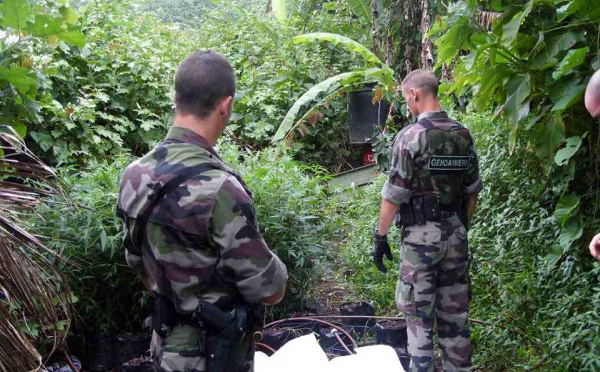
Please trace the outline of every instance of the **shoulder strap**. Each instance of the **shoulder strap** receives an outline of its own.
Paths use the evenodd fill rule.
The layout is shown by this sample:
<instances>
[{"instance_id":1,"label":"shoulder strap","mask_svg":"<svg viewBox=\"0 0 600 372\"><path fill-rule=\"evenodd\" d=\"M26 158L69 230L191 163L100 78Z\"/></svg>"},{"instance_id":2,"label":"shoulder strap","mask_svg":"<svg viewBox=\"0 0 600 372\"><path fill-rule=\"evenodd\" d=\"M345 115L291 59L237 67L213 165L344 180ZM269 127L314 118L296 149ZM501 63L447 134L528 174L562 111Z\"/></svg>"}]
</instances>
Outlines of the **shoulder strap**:
<instances>
[{"instance_id":1,"label":"shoulder strap","mask_svg":"<svg viewBox=\"0 0 600 372\"><path fill-rule=\"evenodd\" d=\"M186 181L207 171L220 168L212 164L202 164L202 165L186 168L169 181L160 189L150 196L151 198L149 205L138 218L139 228L138 226L135 242L134 242L141 250L143 245L143 235L145 232L146 226L153 209L159 201Z\"/></svg>"},{"instance_id":2,"label":"shoulder strap","mask_svg":"<svg viewBox=\"0 0 600 372\"><path fill-rule=\"evenodd\" d=\"M417 124L421 125L423 127L427 130L429 130L435 128L431 122L431 121L425 118L418 120Z\"/></svg>"},{"instance_id":3,"label":"shoulder strap","mask_svg":"<svg viewBox=\"0 0 600 372\"><path fill-rule=\"evenodd\" d=\"M456 125L457 125L459 129L468 130L466 127L459 122L458 121L454 121Z\"/></svg>"}]
</instances>

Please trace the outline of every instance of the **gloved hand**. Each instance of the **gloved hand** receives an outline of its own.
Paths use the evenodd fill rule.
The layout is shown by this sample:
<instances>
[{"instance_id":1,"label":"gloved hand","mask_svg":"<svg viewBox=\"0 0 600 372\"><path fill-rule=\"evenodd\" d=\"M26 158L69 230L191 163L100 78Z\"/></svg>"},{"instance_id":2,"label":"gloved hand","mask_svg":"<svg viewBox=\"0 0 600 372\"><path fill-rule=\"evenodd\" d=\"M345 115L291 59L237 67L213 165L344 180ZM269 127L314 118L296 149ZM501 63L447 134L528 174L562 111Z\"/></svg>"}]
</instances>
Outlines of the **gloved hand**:
<instances>
[{"instance_id":1,"label":"gloved hand","mask_svg":"<svg viewBox=\"0 0 600 372\"><path fill-rule=\"evenodd\" d=\"M389 260L393 259L392 253L387 239L387 235L378 235L377 229L374 233L374 238L373 257L375 265L380 272L385 273L387 272L387 268L382 262L384 254Z\"/></svg>"}]
</instances>

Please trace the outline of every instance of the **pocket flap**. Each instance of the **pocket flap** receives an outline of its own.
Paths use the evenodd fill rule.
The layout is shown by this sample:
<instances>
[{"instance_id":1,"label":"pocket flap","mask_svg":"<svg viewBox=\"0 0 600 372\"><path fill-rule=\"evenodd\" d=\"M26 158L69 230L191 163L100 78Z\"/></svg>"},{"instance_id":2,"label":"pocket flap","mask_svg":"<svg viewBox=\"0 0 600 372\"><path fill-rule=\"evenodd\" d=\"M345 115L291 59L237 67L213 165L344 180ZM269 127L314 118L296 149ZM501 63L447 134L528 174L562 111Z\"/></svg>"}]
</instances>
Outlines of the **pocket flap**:
<instances>
[{"instance_id":1,"label":"pocket flap","mask_svg":"<svg viewBox=\"0 0 600 372\"><path fill-rule=\"evenodd\" d=\"M441 230L437 228L433 228L425 226L422 228L415 228L405 229L403 242L412 245L435 245L441 242Z\"/></svg>"}]
</instances>

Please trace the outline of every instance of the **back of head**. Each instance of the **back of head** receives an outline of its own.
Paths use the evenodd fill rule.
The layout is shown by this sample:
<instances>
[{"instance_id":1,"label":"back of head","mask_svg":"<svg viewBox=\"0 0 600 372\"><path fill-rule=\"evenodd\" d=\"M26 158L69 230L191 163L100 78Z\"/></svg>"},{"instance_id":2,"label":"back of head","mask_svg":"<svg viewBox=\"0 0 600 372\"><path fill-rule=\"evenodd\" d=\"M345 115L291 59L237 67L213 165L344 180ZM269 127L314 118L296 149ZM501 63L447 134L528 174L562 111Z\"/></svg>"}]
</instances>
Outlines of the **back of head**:
<instances>
[{"instance_id":1,"label":"back of head","mask_svg":"<svg viewBox=\"0 0 600 372\"><path fill-rule=\"evenodd\" d=\"M588 111L592 117L596 118L600 118L600 69L593 74L586 88L585 95L585 106Z\"/></svg>"},{"instance_id":2,"label":"back of head","mask_svg":"<svg viewBox=\"0 0 600 372\"><path fill-rule=\"evenodd\" d=\"M412 88L420 90L424 93L433 97L437 97L439 84L438 80L432 72L426 70L418 69L409 73L402 82L402 89L408 89Z\"/></svg>"},{"instance_id":3,"label":"back of head","mask_svg":"<svg viewBox=\"0 0 600 372\"><path fill-rule=\"evenodd\" d=\"M215 108L220 100L225 97L234 96L235 92L235 77L233 69L227 60L219 54L213 51L199 51L187 57L178 67L175 78L175 107L176 113L184 115L193 115L202 119L208 117Z\"/></svg>"}]
</instances>

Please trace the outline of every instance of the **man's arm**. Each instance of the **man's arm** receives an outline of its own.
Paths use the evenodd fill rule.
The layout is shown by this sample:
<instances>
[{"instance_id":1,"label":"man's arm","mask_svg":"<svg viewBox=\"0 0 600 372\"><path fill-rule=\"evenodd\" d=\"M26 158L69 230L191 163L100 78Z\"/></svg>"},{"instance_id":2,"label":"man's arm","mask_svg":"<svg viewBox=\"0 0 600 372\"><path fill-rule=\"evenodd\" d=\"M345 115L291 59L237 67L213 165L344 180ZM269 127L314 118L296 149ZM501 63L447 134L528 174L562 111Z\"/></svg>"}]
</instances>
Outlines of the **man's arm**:
<instances>
[{"instance_id":1,"label":"man's arm","mask_svg":"<svg viewBox=\"0 0 600 372\"><path fill-rule=\"evenodd\" d=\"M388 231L394 220L396 214L398 210L399 206L385 199L382 199L379 222L377 230L378 235L387 235Z\"/></svg>"},{"instance_id":2,"label":"man's arm","mask_svg":"<svg viewBox=\"0 0 600 372\"><path fill-rule=\"evenodd\" d=\"M285 294L285 285L279 292L275 293L272 295L265 298L261 301L262 304L267 305L274 305L280 302L283 298Z\"/></svg>"},{"instance_id":3,"label":"man's arm","mask_svg":"<svg viewBox=\"0 0 600 372\"><path fill-rule=\"evenodd\" d=\"M140 249L134 245L133 240L131 235L131 231L135 222L125 217L123 225L124 227L124 240L123 244L125 248L125 258L128 265L134 273L138 274L143 285L149 292L153 293L153 282L149 274L143 264Z\"/></svg>"},{"instance_id":4,"label":"man's arm","mask_svg":"<svg viewBox=\"0 0 600 372\"><path fill-rule=\"evenodd\" d=\"M384 185L381 193L382 197L378 227L374 234L373 259L375 265L379 271L384 273L388 271L382 261L384 255L391 261L393 257L387 238L387 234L400 205L411 200L412 193L410 190L410 181L412 177L413 164L411 155L407 148L405 148L406 144L403 140L401 131L394 143L393 151L388 179Z\"/></svg>"},{"instance_id":5,"label":"man's arm","mask_svg":"<svg viewBox=\"0 0 600 372\"><path fill-rule=\"evenodd\" d=\"M469 225L472 218L475 212L477 204L478 198L478 194L471 194L469 197L467 204L467 224Z\"/></svg>"},{"instance_id":6,"label":"man's arm","mask_svg":"<svg viewBox=\"0 0 600 372\"><path fill-rule=\"evenodd\" d=\"M259 231L256 223L252 201L245 191L243 187L234 177L230 176L222 184L211 212L209 227L209 232L213 241L218 245L221 252L221 265L233 275L236 286L247 303L254 304L260 303L271 305L275 304L283 299L287 277L287 270L282 261L270 250Z\"/></svg>"},{"instance_id":7,"label":"man's arm","mask_svg":"<svg viewBox=\"0 0 600 372\"><path fill-rule=\"evenodd\" d=\"M589 247L591 255L597 260L600 260L600 234L597 234L591 241Z\"/></svg>"}]
</instances>

